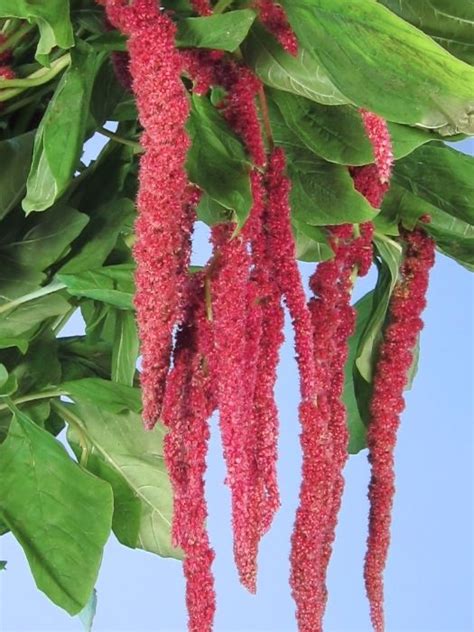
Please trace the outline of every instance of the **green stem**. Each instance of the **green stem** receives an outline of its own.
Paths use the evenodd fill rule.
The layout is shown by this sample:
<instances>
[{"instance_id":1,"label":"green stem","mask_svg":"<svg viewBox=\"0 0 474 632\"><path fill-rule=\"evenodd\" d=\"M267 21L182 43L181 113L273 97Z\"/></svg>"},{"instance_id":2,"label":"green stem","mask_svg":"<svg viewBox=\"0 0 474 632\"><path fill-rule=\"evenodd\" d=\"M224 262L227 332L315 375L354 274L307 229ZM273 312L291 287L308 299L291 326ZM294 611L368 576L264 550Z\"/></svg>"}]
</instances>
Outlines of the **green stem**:
<instances>
[{"instance_id":1,"label":"green stem","mask_svg":"<svg viewBox=\"0 0 474 632\"><path fill-rule=\"evenodd\" d=\"M35 91L22 99L15 101L8 106L2 109L2 115L7 115L22 108L27 105L33 102L39 100L43 96L52 90L55 87L52 85L48 85L39 90Z\"/></svg>"},{"instance_id":2,"label":"green stem","mask_svg":"<svg viewBox=\"0 0 474 632\"><path fill-rule=\"evenodd\" d=\"M24 23L20 28L13 32L11 36L7 38L4 42L0 44L0 54L9 49L13 50L19 40L20 40L29 32L36 27L28 23Z\"/></svg>"},{"instance_id":3,"label":"green stem","mask_svg":"<svg viewBox=\"0 0 474 632\"><path fill-rule=\"evenodd\" d=\"M213 12L215 14L220 14L224 12L229 6L231 6L234 0L218 0L218 1L214 7Z\"/></svg>"},{"instance_id":4,"label":"green stem","mask_svg":"<svg viewBox=\"0 0 474 632\"><path fill-rule=\"evenodd\" d=\"M68 53L57 59L52 62L50 68L40 68L27 77L20 79L0 79L0 102L13 98L25 90L34 87L42 85L50 81L54 78L65 68L70 64L71 60L70 54Z\"/></svg>"},{"instance_id":5,"label":"green stem","mask_svg":"<svg viewBox=\"0 0 474 632\"><path fill-rule=\"evenodd\" d=\"M96 131L100 134L114 141L124 145L132 147L135 151L135 153L143 153L144 149L138 142L127 139L110 131L105 128L101 128Z\"/></svg>"},{"instance_id":6,"label":"green stem","mask_svg":"<svg viewBox=\"0 0 474 632\"><path fill-rule=\"evenodd\" d=\"M58 291L63 289L67 286L65 284L58 281L54 281L48 285L41 288L35 291L8 302L0 306L0 314L8 311L17 307L22 304Z\"/></svg>"},{"instance_id":7,"label":"green stem","mask_svg":"<svg viewBox=\"0 0 474 632\"><path fill-rule=\"evenodd\" d=\"M76 430L79 436L79 442L82 450L80 460L80 466L86 467L91 448L90 450L90 444L87 438L83 424L80 418L75 415L67 406L57 401L51 402L51 407L61 416Z\"/></svg>"},{"instance_id":8,"label":"green stem","mask_svg":"<svg viewBox=\"0 0 474 632\"><path fill-rule=\"evenodd\" d=\"M62 396L66 394L64 391L56 389L54 389L43 391L38 392L30 393L12 400L13 405L19 405L21 404L39 400ZM9 408L9 404L0 404L0 411L5 410Z\"/></svg>"}]
</instances>

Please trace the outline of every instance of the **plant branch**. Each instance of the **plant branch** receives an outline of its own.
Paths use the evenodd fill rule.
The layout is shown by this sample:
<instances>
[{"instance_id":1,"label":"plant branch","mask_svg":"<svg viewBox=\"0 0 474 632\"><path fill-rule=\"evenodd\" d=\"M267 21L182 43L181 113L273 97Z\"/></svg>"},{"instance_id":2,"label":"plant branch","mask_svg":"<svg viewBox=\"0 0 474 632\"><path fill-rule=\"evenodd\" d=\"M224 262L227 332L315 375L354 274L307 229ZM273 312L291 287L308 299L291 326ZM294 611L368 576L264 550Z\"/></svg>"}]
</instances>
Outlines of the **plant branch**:
<instances>
[{"instance_id":1,"label":"plant branch","mask_svg":"<svg viewBox=\"0 0 474 632\"><path fill-rule=\"evenodd\" d=\"M127 139L115 133L110 131L105 128L101 128L96 131L100 134L114 141L124 145L132 147L135 151L135 153L143 153L144 149L142 145L138 142Z\"/></svg>"},{"instance_id":2,"label":"plant branch","mask_svg":"<svg viewBox=\"0 0 474 632\"><path fill-rule=\"evenodd\" d=\"M41 68L32 73L27 78L11 79L0 79L0 102L13 98L25 90L42 85L50 81L54 78L65 68L70 64L71 60L70 54L68 53L57 59L52 62L50 68Z\"/></svg>"},{"instance_id":3,"label":"plant branch","mask_svg":"<svg viewBox=\"0 0 474 632\"><path fill-rule=\"evenodd\" d=\"M35 291L3 304L4 305L0 305L0 314L8 311L17 307L22 304L50 294L56 292L65 288L67 286L65 284L58 281L54 281L48 285L41 288Z\"/></svg>"},{"instance_id":4,"label":"plant branch","mask_svg":"<svg viewBox=\"0 0 474 632\"><path fill-rule=\"evenodd\" d=\"M41 391L27 394L23 396L17 398L11 401L12 404L17 405L34 401L67 395L64 391L56 389L50 389L52 390ZM9 404L0 404L0 411L5 410L9 408Z\"/></svg>"}]
</instances>

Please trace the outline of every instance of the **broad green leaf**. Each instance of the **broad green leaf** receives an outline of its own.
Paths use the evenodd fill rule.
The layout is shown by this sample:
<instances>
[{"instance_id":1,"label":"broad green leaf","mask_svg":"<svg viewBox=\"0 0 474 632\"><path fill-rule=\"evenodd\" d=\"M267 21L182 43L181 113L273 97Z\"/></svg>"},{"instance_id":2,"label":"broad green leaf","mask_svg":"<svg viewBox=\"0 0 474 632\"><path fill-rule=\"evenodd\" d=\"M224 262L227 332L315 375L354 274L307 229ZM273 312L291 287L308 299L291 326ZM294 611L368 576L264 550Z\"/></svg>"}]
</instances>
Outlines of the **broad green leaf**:
<instances>
[{"instance_id":1,"label":"broad green leaf","mask_svg":"<svg viewBox=\"0 0 474 632\"><path fill-rule=\"evenodd\" d=\"M316 102L328 105L338 105L351 102L334 84L331 80L321 64L304 48L300 46L296 58L284 51L276 40L261 27L255 24L243 46L243 51L246 63L254 70L257 75L267 86L306 97Z\"/></svg>"},{"instance_id":2,"label":"broad green leaf","mask_svg":"<svg viewBox=\"0 0 474 632\"><path fill-rule=\"evenodd\" d=\"M75 274L99 268L113 249L116 243L125 221L136 213L133 202L126 198L119 198L106 203L90 212L90 220L73 249L74 256L60 269L60 274Z\"/></svg>"},{"instance_id":3,"label":"broad green leaf","mask_svg":"<svg viewBox=\"0 0 474 632\"><path fill-rule=\"evenodd\" d=\"M92 343L83 336L73 336L73 337L58 338L58 356L61 363L63 379L67 381L77 380L86 377L94 377L109 378L111 371L111 357L112 353L111 346L105 342L100 342Z\"/></svg>"},{"instance_id":4,"label":"broad green leaf","mask_svg":"<svg viewBox=\"0 0 474 632\"><path fill-rule=\"evenodd\" d=\"M6 570L7 562L7 561L0 560L0 571L5 570Z\"/></svg>"},{"instance_id":5,"label":"broad green leaf","mask_svg":"<svg viewBox=\"0 0 474 632\"><path fill-rule=\"evenodd\" d=\"M317 262L327 260L332 258L334 254L331 248L327 242L326 236L323 230L299 221L293 218L293 232L295 240L296 252L296 258L301 261L308 262Z\"/></svg>"},{"instance_id":6,"label":"broad green leaf","mask_svg":"<svg viewBox=\"0 0 474 632\"><path fill-rule=\"evenodd\" d=\"M133 276L135 266L132 264L119 264L121 265L107 266L74 274L61 274L57 275L58 280L65 284L70 294L77 296L85 297L110 304L122 309L133 310L134 281Z\"/></svg>"},{"instance_id":7,"label":"broad green leaf","mask_svg":"<svg viewBox=\"0 0 474 632\"><path fill-rule=\"evenodd\" d=\"M5 397L9 397L17 391L18 387L18 382L16 377L13 373L7 377L7 378L0 386L0 400Z\"/></svg>"},{"instance_id":8,"label":"broad green leaf","mask_svg":"<svg viewBox=\"0 0 474 632\"><path fill-rule=\"evenodd\" d=\"M41 390L59 384L61 380L61 365L58 358L58 342L56 337L51 329L46 329L38 336L36 336L29 346L28 353L16 362L13 369L14 374L19 380L22 393Z\"/></svg>"},{"instance_id":9,"label":"broad green leaf","mask_svg":"<svg viewBox=\"0 0 474 632\"><path fill-rule=\"evenodd\" d=\"M139 338L134 314L130 311L119 310L116 315L116 325L114 341L112 351L112 381L132 387L136 373L136 365L139 353Z\"/></svg>"},{"instance_id":10,"label":"broad green leaf","mask_svg":"<svg viewBox=\"0 0 474 632\"><path fill-rule=\"evenodd\" d=\"M25 303L2 314L0 318L0 349L3 345L2 340L10 340L13 344L16 339L21 339L24 334L29 338L29 334L33 335L36 329L45 319L66 313L70 307L69 303L63 298L56 294L51 294ZM14 346L10 344L7 346Z\"/></svg>"},{"instance_id":11,"label":"broad green leaf","mask_svg":"<svg viewBox=\"0 0 474 632\"><path fill-rule=\"evenodd\" d=\"M96 589L94 589L86 605L82 611L78 615L79 618L84 628L84 632L92 632L93 627L93 623L95 616L97 608L97 593Z\"/></svg>"},{"instance_id":12,"label":"broad green leaf","mask_svg":"<svg viewBox=\"0 0 474 632\"><path fill-rule=\"evenodd\" d=\"M39 270L44 270L67 254L71 243L82 231L89 220L88 216L60 202L47 212L36 215L33 219L33 224L18 242L12 242L5 248L0 248L0 252L3 252L15 259L18 264L27 267L32 265Z\"/></svg>"},{"instance_id":13,"label":"broad green leaf","mask_svg":"<svg viewBox=\"0 0 474 632\"><path fill-rule=\"evenodd\" d=\"M65 72L59 83L40 124L34 141L33 159L27 182L27 194L22 203L25 212L42 211L48 208L65 192L73 177L79 162L83 146L93 81L98 67L98 56L87 48L73 51L71 66Z\"/></svg>"},{"instance_id":14,"label":"broad green leaf","mask_svg":"<svg viewBox=\"0 0 474 632\"><path fill-rule=\"evenodd\" d=\"M93 403L99 406L103 409L115 413L120 413L127 410L131 410L137 413L141 411L141 400L140 389L98 378L85 378L80 380L65 382L60 386L61 390L68 394L72 399L89 403Z\"/></svg>"},{"instance_id":15,"label":"broad green leaf","mask_svg":"<svg viewBox=\"0 0 474 632\"><path fill-rule=\"evenodd\" d=\"M133 517L134 505L130 503L130 496L123 498L123 485L127 485L139 501L141 508L140 522L136 542L126 544L166 557L180 557L182 553L171 546L172 493L163 457L163 442L164 428L158 424L152 432L144 430L140 416L133 412L114 414L91 404L80 404L63 406L65 420L74 418L71 427L73 431L72 442L78 444L78 431L89 443L89 461L93 468L97 467L92 457L99 459L108 466L101 474L107 477L107 471L114 470L115 476L109 480L114 490L114 494L119 493L127 510L122 514L114 516L114 530L117 534L117 525L121 525L119 532L126 530L131 511ZM117 486L116 477L120 477L121 485ZM121 505L116 503L116 513Z\"/></svg>"},{"instance_id":16,"label":"broad green leaf","mask_svg":"<svg viewBox=\"0 0 474 632\"><path fill-rule=\"evenodd\" d=\"M44 65L48 64L49 53L56 47L68 49L74 46L74 37L69 12L69 0L49 0L45 2L39 2L35 0L0 0L0 17L11 17L25 19L37 25L40 33L40 37L36 52L36 59Z\"/></svg>"},{"instance_id":17,"label":"broad green leaf","mask_svg":"<svg viewBox=\"0 0 474 632\"><path fill-rule=\"evenodd\" d=\"M384 5L405 20L409 22L429 35L449 52L470 64L474 64L474 4L472 0L380 0Z\"/></svg>"},{"instance_id":18,"label":"broad green leaf","mask_svg":"<svg viewBox=\"0 0 474 632\"><path fill-rule=\"evenodd\" d=\"M450 55L425 34L403 20L374 0L282 0L288 16L301 44L324 68L334 83L351 102L375 112L392 121L436 129L445 136L460 132L474 133L474 69Z\"/></svg>"},{"instance_id":19,"label":"broad green leaf","mask_svg":"<svg viewBox=\"0 0 474 632\"><path fill-rule=\"evenodd\" d=\"M187 126L192 142L187 159L187 168L190 180L199 186L214 200L226 208L235 211L240 225L244 224L252 205L249 173L250 165L243 146L230 129L224 119L205 97L201 97L194 95L192 99L192 109Z\"/></svg>"},{"instance_id":20,"label":"broad green leaf","mask_svg":"<svg viewBox=\"0 0 474 632\"><path fill-rule=\"evenodd\" d=\"M102 64L95 78L91 96L90 109L96 126L100 128L108 121L109 121L120 102L124 99L130 97L130 94L122 87L117 79L113 65L107 57ZM117 32L110 32L104 35L110 35Z\"/></svg>"},{"instance_id":21,"label":"broad green leaf","mask_svg":"<svg viewBox=\"0 0 474 632\"><path fill-rule=\"evenodd\" d=\"M17 254L16 251L7 252L0 248L0 305L6 303L33 292L38 289L45 280L45 276L31 261L26 265L19 262L16 258Z\"/></svg>"},{"instance_id":22,"label":"broad green leaf","mask_svg":"<svg viewBox=\"0 0 474 632\"><path fill-rule=\"evenodd\" d=\"M364 197L355 190L352 179L347 169L343 166L327 162L308 149L292 131L283 122L280 114L274 106L269 106L274 142L284 148L287 156L288 172L292 181L291 194L291 202L293 218L311 226L333 225L350 222L358 223L372 219L376 213Z\"/></svg>"},{"instance_id":23,"label":"broad green leaf","mask_svg":"<svg viewBox=\"0 0 474 632\"><path fill-rule=\"evenodd\" d=\"M399 272L402 256L402 248L399 243L385 236L375 236L374 241L382 263L379 269L379 274L373 298L373 308L364 330L360 337L355 364L361 375L367 382L371 382L376 361L378 345L381 339L391 295L399 277Z\"/></svg>"},{"instance_id":24,"label":"broad green leaf","mask_svg":"<svg viewBox=\"0 0 474 632\"><path fill-rule=\"evenodd\" d=\"M7 438L0 448L0 515L24 550L37 586L56 604L74 615L81 611L88 601L96 580L102 557L102 551L110 532L113 508L113 498L109 485L85 471L72 461L61 444L47 432L36 425L25 415L17 410Z\"/></svg>"},{"instance_id":25,"label":"broad green leaf","mask_svg":"<svg viewBox=\"0 0 474 632\"><path fill-rule=\"evenodd\" d=\"M232 219L231 212L213 199L208 194L204 193L201 197L197 210L197 218L209 226L212 226Z\"/></svg>"},{"instance_id":26,"label":"broad green leaf","mask_svg":"<svg viewBox=\"0 0 474 632\"><path fill-rule=\"evenodd\" d=\"M238 48L247 35L256 17L255 12L249 9L243 9L205 17L187 18L178 22L178 29L175 43L179 47L194 47L223 50L233 52Z\"/></svg>"},{"instance_id":27,"label":"broad green leaf","mask_svg":"<svg viewBox=\"0 0 474 632\"><path fill-rule=\"evenodd\" d=\"M0 173L0 220L7 215L10 211L20 200L24 192L26 181L30 166L31 160L34 136L34 132L29 132L0 142L0 162L2 166Z\"/></svg>"},{"instance_id":28,"label":"broad green leaf","mask_svg":"<svg viewBox=\"0 0 474 632\"><path fill-rule=\"evenodd\" d=\"M395 182L406 190L452 216L474 226L474 158L440 143L420 147L411 155L398 162L395 167L393 177Z\"/></svg>"},{"instance_id":29,"label":"broad green leaf","mask_svg":"<svg viewBox=\"0 0 474 632\"><path fill-rule=\"evenodd\" d=\"M343 399L347 412L347 421L350 437L348 450L350 454L355 454L366 447L366 425L359 409L358 397L361 393L356 393L356 386L355 375L358 370L355 364L361 340L363 335L367 328L369 321L374 309L374 291L371 291L362 298L355 304L356 316L356 323L354 332L349 341L349 352L345 367L345 377Z\"/></svg>"},{"instance_id":30,"label":"broad green leaf","mask_svg":"<svg viewBox=\"0 0 474 632\"><path fill-rule=\"evenodd\" d=\"M7 382L8 378L8 372L6 368L3 364L0 364L0 387L4 385Z\"/></svg>"},{"instance_id":31,"label":"broad green leaf","mask_svg":"<svg viewBox=\"0 0 474 632\"><path fill-rule=\"evenodd\" d=\"M269 97L276 105L286 124L306 147L329 162L345 165L365 165L374 161L373 151L364 128L360 114L353 106L327 106L318 104L303 97L275 90L269 90ZM392 140L394 156L397 160L409 154L418 147L429 142L439 140L439 136L430 131L389 122L389 129Z\"/></svg>"},{"instance_id":32,"label":"broad green leaf","mask_svg":"<svg viewBox=\"0 0 474 632\"><path fill-rule=\"evenodd\" d=\"M409 228L413 227L420 216L428 214L432 220L424 226L425 230L436 240L437 246L443 253L451 257L470 270L474 270L474 226L452 216L421 198L408 191L397 184L393 183L382 206L382 214L389 220L397 222L401 220Z\"/></svg>"}]
</instances>

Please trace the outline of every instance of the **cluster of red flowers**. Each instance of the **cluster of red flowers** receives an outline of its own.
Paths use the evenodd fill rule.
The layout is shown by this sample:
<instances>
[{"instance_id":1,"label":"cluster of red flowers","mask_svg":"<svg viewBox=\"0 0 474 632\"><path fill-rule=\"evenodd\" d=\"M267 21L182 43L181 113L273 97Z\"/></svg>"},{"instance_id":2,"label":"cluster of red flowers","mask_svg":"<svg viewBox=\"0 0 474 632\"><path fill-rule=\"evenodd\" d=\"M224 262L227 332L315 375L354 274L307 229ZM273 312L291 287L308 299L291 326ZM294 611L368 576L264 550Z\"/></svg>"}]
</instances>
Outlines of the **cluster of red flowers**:
<instances>
[{"instance_id":1,"label":"cluster of red flowers","mask_svg":"<svg viewBox=\"0 0 474 632\"><path fill-rule=\"evenodd\" d=\"M414 356L414 349L423 324L421 315L426 305L426 295L429 279L429 272L434 263L435 243L421 227L410 232L401 228L401 237L405 248L404 259L400 272L400 279L392 295L389 310L389 319L379 351L379 357L373 381L373 394L370 409L371 416L367 439L372 473L369 489L370 508L368 546L365 563L365 576L366 588L370 603L372 621L375 632L384 632L383 593L383 575L390 539L391 512L395 490L394 481L394 451L401 413L405 405L403 395Z\"/></svg>"},{"instance_id":2,"label":"cluster of red flowers","mask_svg":"<svg viewBox=\"0 0 474 632\"><path fill-rule=\"evenodd\" d=\"M165 456L174 493L173 543L183 549L190 631L211 632L216 605L212 567L214 556L206 529L205 474L210 415L218 409L228 485L231 495L235 561L242 584L256 592L258 547L280 505L277 477L278 415L274 393L280 345L283 341L284 302L292 319L301 390L300 417L303 460L300 499L292 539L290 584L296 604L299 631L321 631L327 597L326 578L344 486L343 469L347 459L349 439L342 397L349 339L356 323L350 295L355 278L367 274L372 262L373 224L331 226L327 231L335 257L319 264L309 283L313 296L308 302L297 263L291 225L290 186L283 149L272 147L262 84L245 65L218 51L194 50L179 51L174 47L175 27L170 15L159 8L155 0L106 0L108 20L129 36L130 74L143 130L138 200L137 241L133 251L138 264L136 304L143 356L142 380L145 424L151 429L159 418L166 424ZM381 632L381 574L386 552L393 477L391 463L383 460L393 445L407 366L411 358L413 332L418 333L424 290L419 262L423 260L427 271L427 239L422 231L401 234L409 243L400 286L392 302L392 323L388 326L375 382L369 442L373 469L369 547L366 566L366 580L376 631ZM199 273L188 274L192 231L200 192L188 182L184 167L189 141L184 130L189 108L182 74L191 79L193 92L206 95L210 87L219 86L224 94L218 108L234 132L240 136L254 165L250 175L254 203L243 229L231 220L212 227L212 258ZM361 117L374 150L375 164L351 169L355 187L377 209L389 185L393 157L387 125L380 117L361 109ZM255 0L262 21L288 52L297 53L297 43L282 8L271 0ZM196 14L211 15L211 4L206 0L192 1ZM394 370L399 393L387 395ZM402 351L394 355L395 339L403 335Z\"/></svg>"},{"instance_id":3,"label":"cluster of red flowers","mask_svg":"<svg viewBox=\"0 0 474 632\"><path fill-rule=\"evenodd\" d=\"M296 55L298 51L298 42L294 32L289 24L285 11L280 5L272 0L256 0L256 7L259 11L259 16L261 21L265 26L275 37L280 43L284 50L293 55Z\"/></svg>"},{"instance_id":4,"label":"cluster of red flowers","mask_svg":"<svg viewBox=\"0 0 474 632\"><path fill-rule=\"evenodd\" d=\"M13 79L16 75L10 65L12 58L12 54L11 50L7 48L0 55L0 79ZM0 34L0 45L6 44L7 40L4 34Z\"/></svg>"}]
</instances>

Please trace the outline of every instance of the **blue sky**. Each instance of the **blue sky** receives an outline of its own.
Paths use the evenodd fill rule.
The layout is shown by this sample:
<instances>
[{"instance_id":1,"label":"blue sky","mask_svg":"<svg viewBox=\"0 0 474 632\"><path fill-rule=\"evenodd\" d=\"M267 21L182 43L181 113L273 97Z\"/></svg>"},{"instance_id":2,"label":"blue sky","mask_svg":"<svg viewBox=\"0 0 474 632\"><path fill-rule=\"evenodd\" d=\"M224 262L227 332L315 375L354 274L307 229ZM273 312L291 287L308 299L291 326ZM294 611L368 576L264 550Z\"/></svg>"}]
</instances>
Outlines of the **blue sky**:
<instances>
[{"instance_id":1,"label":"blue sky","mask_svg":"<svg viewBox=\"0 0 474 632\"><path fill-rule=\"evenodd\" d=\"M397 483L390 556L386 573L387 613L387 632L468 632L473 630L472 599L473 528L472 519L473 477L473 294L474 285L470 273L440 254L432 274L421 344L421 360L413 390L407 394L407 408L403 416L396 455ZM294 611L288 588L289 545L299 485L300 455L298 435L298 378L293 356L291 332L287 322L287 340L283 348L277 389L281 421L279 475L283 504L270 534L265 537L261 548L258 596L248 596L238 583L232 560L228 491L223 484L224 470L215 418L208 470L209 528L217 554L215 566L218 600L215 632L295 632ZM121 547L112 536L107 546L98 585L98 610L94 629L98 632L128 632L137 631L179 632L187 630L183 581L180 563ZM351 458L345 472L346 489L329 576L329 597L325 632L370 631L362 574L368 507L366 496L369 473L365 451ZM36 588L21 550L10 534L0 539L0 558L8 560L8 571L0 574L0 630L4 632L69 632L82 630L81 623L56 608ZM207 255L206 233L201 230L195 255L201 262ZM65 336L80 332L82 324L78 318L64 332ZM356 298L368 290L373 277L358 284ZM313 269L309 263L301 266L305 279Z\"/></svg>"}]
</instances>

